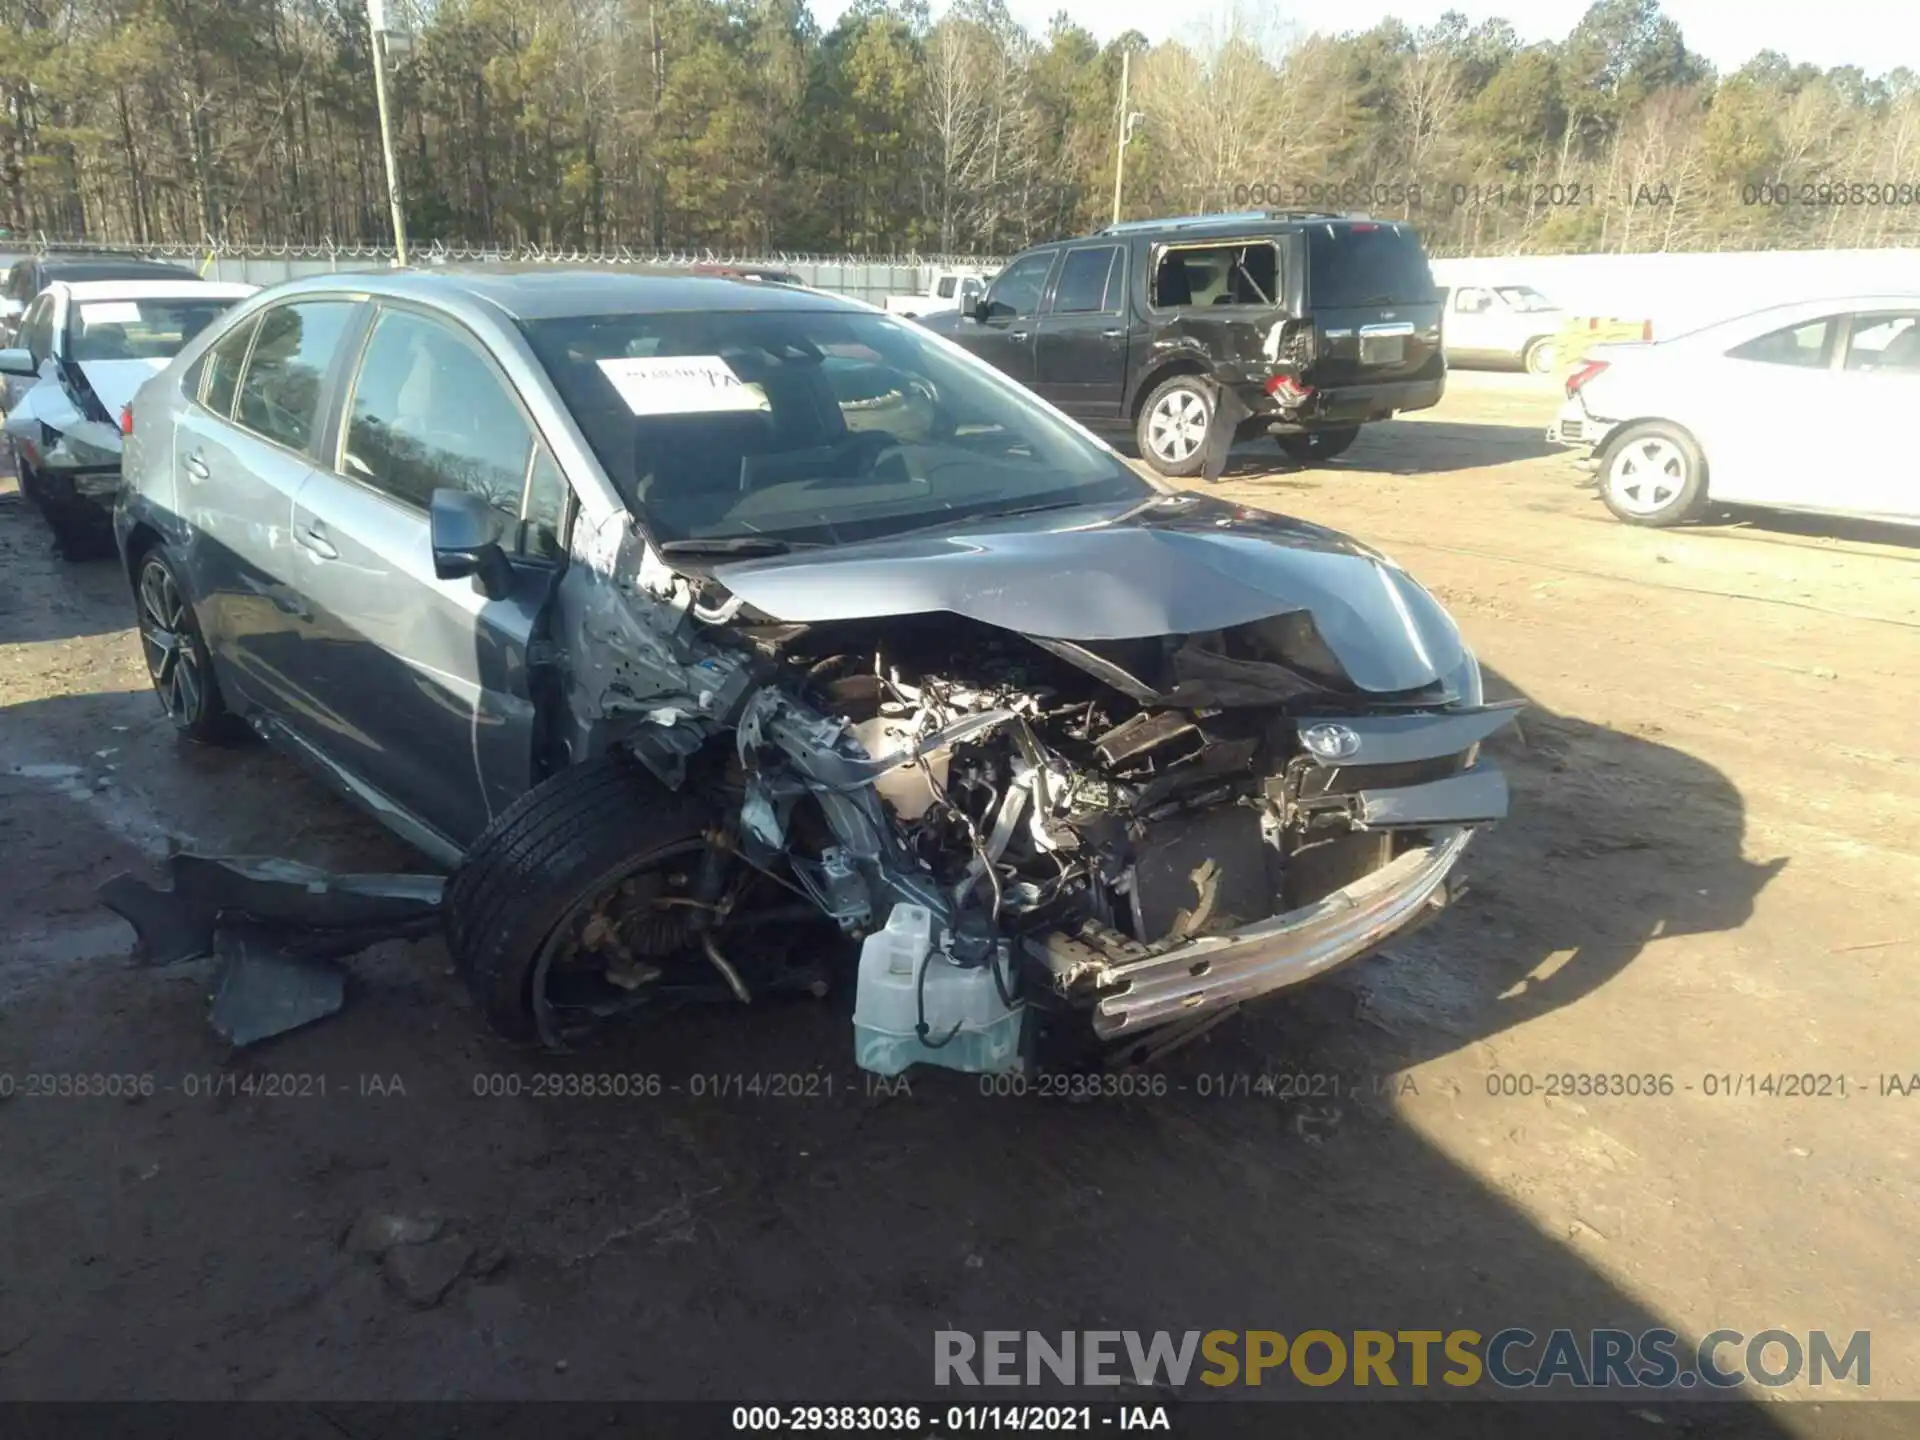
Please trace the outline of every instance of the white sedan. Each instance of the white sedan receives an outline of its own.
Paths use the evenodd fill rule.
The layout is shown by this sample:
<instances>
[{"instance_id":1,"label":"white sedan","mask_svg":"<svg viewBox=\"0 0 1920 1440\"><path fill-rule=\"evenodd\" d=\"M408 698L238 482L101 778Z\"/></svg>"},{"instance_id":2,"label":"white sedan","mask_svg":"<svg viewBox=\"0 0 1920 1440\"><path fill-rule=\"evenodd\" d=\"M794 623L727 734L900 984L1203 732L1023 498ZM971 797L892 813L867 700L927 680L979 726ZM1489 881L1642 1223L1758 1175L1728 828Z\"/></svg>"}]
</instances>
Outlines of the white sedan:
<instances>
[{"instance_id":1,"label":"white sedan","mask_svg":"<svg viewBox=\"0 0 1920 1440\"><path fill-rule=\"evenodd\" d=\"M1695 518L1710 501L1920 524L1920 480L1914 469L1905 418L1920 405L1920 294L1840 297L1775 306L1662 341L1595 346L1566 380L1567 399L1546 438L1587 452L1578 464L1597 475L1600 494L1614 514L1626 523L1665 527Z\"/></svg>"},{"instance_id":2,"label":"white sedan","mask_svg":"<svg viewBox=\"0 0 1920 1440\"><path fill-rule=\"evenodd\" d=\"M0 350L0 381L4 381L4 432L11 445L21 492L41 509L67 553L75 554L87 539L100 540L120 475L122 415L137 390L213 319L258 288L254 285L199 281L188 276L178 280L53 282L28 305L9 349Z\"/></svg>"}]
</instances>

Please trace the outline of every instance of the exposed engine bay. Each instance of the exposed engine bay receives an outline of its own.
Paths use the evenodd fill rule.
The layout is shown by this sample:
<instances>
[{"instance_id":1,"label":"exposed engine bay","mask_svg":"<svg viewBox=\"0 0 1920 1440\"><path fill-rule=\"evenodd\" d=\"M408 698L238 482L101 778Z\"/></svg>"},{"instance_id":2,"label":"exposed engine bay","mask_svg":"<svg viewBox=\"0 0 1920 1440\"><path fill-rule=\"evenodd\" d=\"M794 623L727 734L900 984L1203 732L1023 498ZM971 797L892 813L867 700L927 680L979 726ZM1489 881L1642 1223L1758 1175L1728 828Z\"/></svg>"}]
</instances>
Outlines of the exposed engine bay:
<instances>
[{"instance_id":1,"label":"exposed engine bay","mask_svg":"<svg viewBox=\"0 0 1920 1440\"><path fill-rule=\"evenodd\" d=\"M849 937L872 935L901 904L929 911L941 960L990 970L1002 995L1047 1007L1094 1008L1101 1035L1153 1028L1283 985L1370 947L1446 902L1445 879L1470 827L1505 813L1505 782L1477 758L1478 741L1511 719L1511 709L1483 706L1470 654L1457 675L1390 695L1359 690L1304 608L1201 633L1096 641L1023 634L949 611L809 622L775 619L712 575L671 570L647 553L632 591L588 597L571 648L611 657L597 674L575 665L576 703L669 786L710 789L725 801L725 849L809 900ZM1323 929L1359 907L1371 875L1399 908L1298 967L1267 963ZM635 589L679 617L670 635L638 622Z\"/></svg>"}]
</instances>

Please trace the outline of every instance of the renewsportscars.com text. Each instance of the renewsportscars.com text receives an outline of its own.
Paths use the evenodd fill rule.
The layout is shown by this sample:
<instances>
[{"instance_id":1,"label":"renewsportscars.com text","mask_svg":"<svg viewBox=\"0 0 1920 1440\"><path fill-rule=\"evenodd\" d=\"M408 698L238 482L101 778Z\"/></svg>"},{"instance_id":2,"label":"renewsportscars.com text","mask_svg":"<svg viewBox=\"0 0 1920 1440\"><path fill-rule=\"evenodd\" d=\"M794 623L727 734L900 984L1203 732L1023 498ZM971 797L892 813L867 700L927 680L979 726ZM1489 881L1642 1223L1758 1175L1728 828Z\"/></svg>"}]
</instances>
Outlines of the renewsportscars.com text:
<instances>
[{"instance_id":1,"label":"renewsportscars.com text","mask_svg":"<svg viewBox=\"0 0 1920 1440\"><path fill-rule=\"evenodd\" d=\"M935 1332L934 1382L940 1386L1113 1385L1243 1387L1466 1388L1488 1381L1503 1389L1645 1390L1676 1389L1710 1392L1750 1385L1773 1389L1797 1384L1868 1389L1871 1383L1870 1332L1713 1331L1691 1344L1670 1330L1555 1329L1540 1335L1516 1326L1485 1335L1476 1330L1233 1331Z\"/></svg>"}]
</instances>

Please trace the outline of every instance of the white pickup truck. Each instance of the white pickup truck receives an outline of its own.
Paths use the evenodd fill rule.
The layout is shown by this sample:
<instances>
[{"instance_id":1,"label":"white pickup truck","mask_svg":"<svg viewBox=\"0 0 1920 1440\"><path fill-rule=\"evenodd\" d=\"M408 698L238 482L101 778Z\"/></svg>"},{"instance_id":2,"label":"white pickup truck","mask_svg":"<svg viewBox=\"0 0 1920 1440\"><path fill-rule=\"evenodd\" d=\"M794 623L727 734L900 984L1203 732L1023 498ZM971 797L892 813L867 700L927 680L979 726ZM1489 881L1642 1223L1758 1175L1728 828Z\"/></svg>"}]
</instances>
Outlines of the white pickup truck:
<instances>
[{"instance_id":1,"label":"white pickup truck","mask_svg":"<svg viewBox=\"0 0 1920 1440\"><path fill-rule=\"evenodd\" d=\"M993 276L992 272L973 270L935 270L927 290L924 294L885 297L883 307L887 313L913 318L959 309L984 293Z\"/></svg>"}]
</instances>

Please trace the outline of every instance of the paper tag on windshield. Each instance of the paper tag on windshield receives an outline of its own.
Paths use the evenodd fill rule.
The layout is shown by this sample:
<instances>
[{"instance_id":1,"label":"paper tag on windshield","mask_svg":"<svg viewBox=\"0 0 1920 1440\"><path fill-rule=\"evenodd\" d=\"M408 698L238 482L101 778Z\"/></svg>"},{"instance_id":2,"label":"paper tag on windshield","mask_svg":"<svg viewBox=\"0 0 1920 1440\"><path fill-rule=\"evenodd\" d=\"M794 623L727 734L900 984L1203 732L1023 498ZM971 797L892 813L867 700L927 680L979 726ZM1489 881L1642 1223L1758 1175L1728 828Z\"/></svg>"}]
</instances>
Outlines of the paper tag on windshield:
<instances>
[{"instance_id":1,"label":"paper tag on windshield","mask_svg":"<svg viewBox=\"0 0 1920 1440\"><path fill-rule=\"evenodd\" d=\"M761 387L744 383L723 358L717 356L604 358L597 363L635 415L661 415L770 410L769 403Z\"/></svg>"},{"instance_id":2,"label":"paper tag on windshield","mask_svg":"<svg viewBox=\"0 0 1920 1440\"><path fill-rule=\"evenodd\" d=\"M80 317L84 325L115 325L138 324L142 318L138 303L133 301L105 301L101 302L83 302L80 306Z\"/></svg>"}]
</instances>

